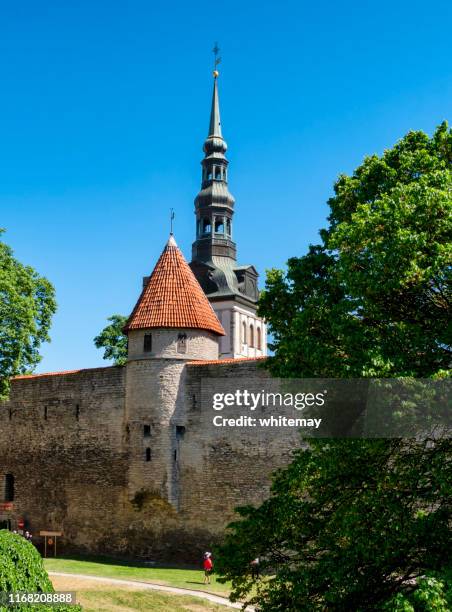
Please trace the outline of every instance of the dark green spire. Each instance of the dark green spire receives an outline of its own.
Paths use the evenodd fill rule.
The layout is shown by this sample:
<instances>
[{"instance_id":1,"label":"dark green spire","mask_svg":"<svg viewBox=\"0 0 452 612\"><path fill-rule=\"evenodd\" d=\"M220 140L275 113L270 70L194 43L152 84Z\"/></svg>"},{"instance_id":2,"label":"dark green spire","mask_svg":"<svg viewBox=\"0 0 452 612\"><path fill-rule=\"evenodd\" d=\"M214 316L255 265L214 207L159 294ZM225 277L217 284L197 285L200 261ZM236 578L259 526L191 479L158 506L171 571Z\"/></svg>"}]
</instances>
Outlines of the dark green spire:
<instances>
[{"instance_id":1,"label":"dark green spire","mask_svg":"<svg viewBox=\"0 0 452 612\"><path fill-rule=\"evenodd\" d=\"M236 255L236 248L232 238L232 222L234 199L228 189L228 162L225 156L227 145L222 135L218 89L218 73L215 69L209 128L209 132L203 146L205 155L202 161L202 180L201 189L195 200L196 220L196 240L193 245L193 259L206 262L211 261L213 256L227 257L235 261Z\"/></svg>"},{"instance_id":2,"label":"dark green spire","mask_svg":"<svg viewBox=\"0 0 452 612\"><path fill-rule=\"evenodd\" d=\"M218 76L214 76L214 87L213 91L211 111L209 129L208 137L217 137L222 138L220 112L217 80Z\"/></svg>"},{"instance_id":3,"label":"dark green spire","mask_svg":"<svg viewBox=\"0 0 452 612\"><path fill-rule=\"evenodd\" d=\"M228 161L226 157L227 145L222 134L218 88L218 72L215 68L209 127L209 131L203 147L205 155L202 161L202 180L201 189L195 200L196 230L196 239L192 247L192 259L190 266L204 291L211 301L229 299L238 300L254 308L258 298L257 283L257 272L253 266L238 266L236 259L236 246L233 240L233 218L235 201L228 188Z\"/></svg>"}]
</instances>

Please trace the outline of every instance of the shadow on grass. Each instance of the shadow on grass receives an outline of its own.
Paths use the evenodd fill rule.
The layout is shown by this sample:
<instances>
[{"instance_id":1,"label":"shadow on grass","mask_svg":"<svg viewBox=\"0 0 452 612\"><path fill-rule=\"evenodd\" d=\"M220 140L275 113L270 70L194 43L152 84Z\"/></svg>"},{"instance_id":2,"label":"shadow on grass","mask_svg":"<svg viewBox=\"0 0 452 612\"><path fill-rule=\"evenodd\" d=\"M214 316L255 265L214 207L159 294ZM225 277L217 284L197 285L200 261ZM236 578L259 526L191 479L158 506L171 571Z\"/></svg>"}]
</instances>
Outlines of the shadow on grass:
<instances>
[{"instance_id":1,"label":"shadow on grass","mask_svg":"<svg viewBox=\"0 0 452 612\"><path fill-rule=\"evenodd\" d=\"M183 563L165 563L154 561L149 561L138 559L132 559L128 557L116 557L105 555L95 555L71 554L67 553L58 556L56 559L71 561L77 561L104 564L106 565L150 569L156 568L165 569L176 569L195 570L202 571L199 565ZM49 557L49 559L53 559L53 557Z\"/></svg>"}]
</instances>

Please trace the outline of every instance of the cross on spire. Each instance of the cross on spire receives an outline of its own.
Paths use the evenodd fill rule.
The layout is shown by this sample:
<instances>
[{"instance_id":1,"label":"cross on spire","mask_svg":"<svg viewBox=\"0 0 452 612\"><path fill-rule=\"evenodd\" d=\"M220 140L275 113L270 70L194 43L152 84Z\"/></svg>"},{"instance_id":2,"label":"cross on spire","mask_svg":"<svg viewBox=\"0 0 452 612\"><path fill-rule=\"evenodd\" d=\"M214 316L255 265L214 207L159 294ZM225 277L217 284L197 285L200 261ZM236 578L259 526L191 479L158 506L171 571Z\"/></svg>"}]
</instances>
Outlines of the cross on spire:
<instances>
[{"instance_id":1,"label":"cross on spire","mask_svg":"<svg viewBox=\"0 0 452 612\"><path fill-rule=\"evenodd\" d=\"M220 50L216 41L214 47L212 50L214 54L214 76L217 77L218 75L217 67L218 65L221 61L221 57L217 56Z\"/></svg>"},{"instance_id":2,"label":"cross on spire","mask_svg":"<svg viewBox=\"0 0 452 612\"><path fill-rule=\"evenodd\" d=\"M175 218L174 208L170 208L170 233L172 236L173 232L173 222Z\"/></svg>"}]
</instances>

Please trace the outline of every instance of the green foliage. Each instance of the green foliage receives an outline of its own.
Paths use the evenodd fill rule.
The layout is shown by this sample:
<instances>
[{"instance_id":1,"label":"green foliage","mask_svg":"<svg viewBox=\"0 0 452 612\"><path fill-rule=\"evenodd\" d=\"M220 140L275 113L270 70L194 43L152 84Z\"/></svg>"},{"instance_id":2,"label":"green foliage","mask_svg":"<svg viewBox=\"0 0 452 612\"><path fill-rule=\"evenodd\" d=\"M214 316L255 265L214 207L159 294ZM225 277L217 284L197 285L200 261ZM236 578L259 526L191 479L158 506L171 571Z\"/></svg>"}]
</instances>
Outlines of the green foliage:
<instances>
[{"instance_id":1,"label":"green foliage","mask_svg":"<svg viewBox=\"0 0 452 612\"><path fill-rule=\"evenodd\" d=\"M404 377L443 378L450 375L451 341L452 132L444 122L431 139L421 132L411 132L382 156L367 157L351 177L341 176L335 186L335 195L330 200L329 228L321 231L322 244L311 246L305 256L289 259L287 271L270 270L259 309L268 322L276 355L269 360L269 368L276 376L321 378ZM223 545L217 553L216 570L233 584L232 596L257 603L261 612L329 610L401 610L410 611L447 610L450 576L442 581L434 572L443 572L452 548L452 439L312 440L305 450L295 453L293 463L275 476L271 497L260 506L237 509L241 519L231 525ZM259 556L266 578L257 582L251 577L250 560Z\"/></svg>"},{"instance_id":2,"label":"green foliage","mask_svg":"<svg viewBox=\"0 0 452 612\"><path fill-rule=\"evenodd\" d=\"M452 598L445 590L445 582L433 576L426 576L419 579L417 588L406 593L399 593L384 604L382 609L386 612L449 612L452 608Z\"/></svg>"},{"instance_id":3,"label":"green foliage","mask_svg":"<svg viewBox=\"0 0 452 612\"><path fill-rule=\"evenodd\" d=\"M116 314L106 320L110 322L94 340L95 346L98 348L105 348L103 358L107 360L113 360L115 365L123 365L127 360L127 336L123 333L123 329L127 321L127 317Z\"/></svg>"},{"instance_id":4,"label":"green foliage","mask_svg":"<svg viewBox=\"0 0 452 612\"><path fill-rule=\"evenodd\" d=\"M352 176L341 175L335 186L335 195L329 201L331 211L329 228L321 231L322 244L311 247L304 257L289 259L287 271L273 270L268 273L266 288L260 302L260 314L267 318L277 352L269 364L275 374L283 376L333 376L342 377L431 376L450 365L452 332L451 324L452 204L452 132L444 122L431 138L421 132L410 132L394 147L380 156L368 156Z\"/></svg>"},{"instance_id":5,"label":"green foliage","mask_svg":"<svg viewBox=\"0 0 452 612\"><path fill-rule=\"evenodd\" d=\"M53 593L54 589L44 568L42 559L35 547L21 536L5 530L0 530L0 592L26 592L30 593L41 592ZM38 612L48 611L50 607L42 605L17 605L13 608L19 612L31 610ZM82 609L78 606L55 605L51 608L56 612L76 612ZM0 612L8 609L0 606Z\"/></svg>"},{"instance_id":6,"label":"green foliage","mask_svg":"<svg viewBox=\"0 0 452 612\"><path fill-rule=\"evenodd\" d=\"M48 334L52 317L56 310L56 305L53 287L48 280L41 276L32 268L24 265L14 258L12 250L0 239L0 399L4 399L8 395L9 387L9 379L14 376L32 371L41 359L39 351L42 342L51 341Z\"/></svg>"},{"instance_id":7,"label":"green foliage","mask_svg":"<svg viewBox=\"0 0 452 612\"><path fill-rule=\"evenodd\" d=\"M309 449L298 452L292 464L278 474L273 483L272 496L258 508L248 507L239 510L243 520L232 523L225 543L216 556L216 569L224 577L232 581L234 598L249 597L262 611L293 610L377 610L396 593L413 589L412 581L429 570L439 570L447 559L451 546L452 440L444 439L432 445L430 441L383 440L312 441ZM431 581L410 597L416 611L425 609L419 606L422 597L440 601ZM260 556L262 570L273 577L256 583L250 575L250 560Z\"/></svg>"}]
</instances>

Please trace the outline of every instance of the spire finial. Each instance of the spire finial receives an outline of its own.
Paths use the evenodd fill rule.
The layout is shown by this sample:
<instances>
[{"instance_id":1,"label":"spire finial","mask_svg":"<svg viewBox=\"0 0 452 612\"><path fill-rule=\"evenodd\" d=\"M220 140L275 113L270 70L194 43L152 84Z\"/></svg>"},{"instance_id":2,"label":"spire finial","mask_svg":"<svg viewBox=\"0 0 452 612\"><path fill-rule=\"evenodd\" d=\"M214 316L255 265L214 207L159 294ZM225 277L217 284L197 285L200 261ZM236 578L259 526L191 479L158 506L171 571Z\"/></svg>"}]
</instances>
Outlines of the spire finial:
<instances>
[{"instance_id":1,"label":"spire finial","mask_svg":"<svg viewBox=\"0 0 452 612\"><path fill-rule=\"evenodd\" d=\"M219 76L219 72L217 69L218 64L221 62L221 57L217 56L220 50L216 41L213 49L214 50L212 50L214 54L214 64L213 75L215 79Z\"/></svg>"},{"instance_id":2,"label":"spire finial","mask_svg":"<svg viewBox=\"0 0 452 612\"><path fill-rule=\"evenodd\" d=\"M173 222L175 218L174 208L170 208L170 234L172 237L173 233Z\"/></svg>"},{"instance_id":3,"label":"spire finial","mask_svg":"<svg viewBox=\"0 0 452 612\"><path fill-rule=\"evenodd\" d=\"M218 95L218 82L217 84L218 71L215 69L213 72L214 80L213 95L212 100L210 120L208 138L213 136L218 138L222 138L220 116L219 102ZM213 50L215 58L214 63L214 69L222 59L218 57L219 48L216 42Z\"/></svg>"}]
</instances>

